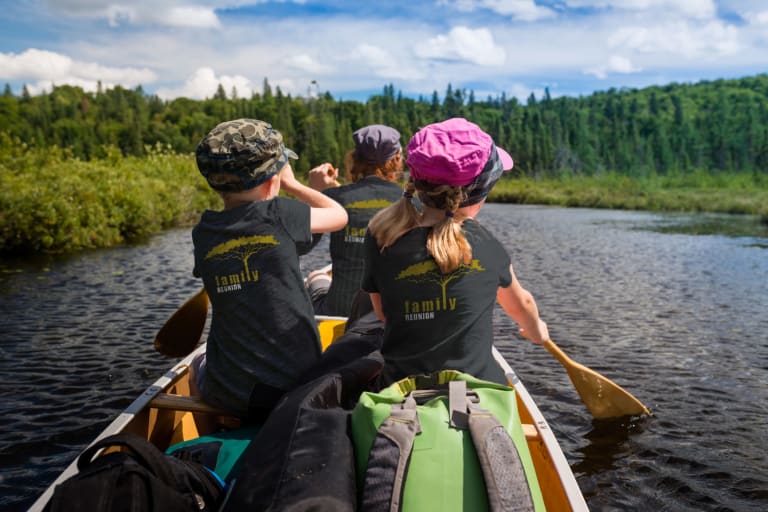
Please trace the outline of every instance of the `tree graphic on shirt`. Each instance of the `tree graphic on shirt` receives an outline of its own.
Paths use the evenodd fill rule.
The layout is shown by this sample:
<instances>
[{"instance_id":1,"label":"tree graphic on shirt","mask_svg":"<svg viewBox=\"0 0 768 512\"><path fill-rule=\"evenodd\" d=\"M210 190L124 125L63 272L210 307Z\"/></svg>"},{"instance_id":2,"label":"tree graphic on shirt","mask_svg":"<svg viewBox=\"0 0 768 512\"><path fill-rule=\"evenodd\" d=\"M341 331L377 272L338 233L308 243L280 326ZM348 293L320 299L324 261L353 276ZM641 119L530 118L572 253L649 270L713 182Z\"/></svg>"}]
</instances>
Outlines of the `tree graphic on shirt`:
<instances>
[{"instance_id":1,"label":"tree graphic on shirt","mask_svg":"<svg viewBox=\"0 0 768 512\"><path fill-rule=\"evenodd\" d=\"M365 200L357 201L345 204L345 208L350 209L372 209L379 210L384 208L392 204L392 202L385 199L369 199Z\"/></svg>"},{"instance_id":2,"label":"tree graphic on shirt","mask_svg":"<svg viewBox=\"0 0 768 512\"><path fill-rule=\"evenodd\" d=\"M251 281L251 276L248 261L250 257L267 248L275 246L280 243L272 235L253 235L253 236L237 238L215 246L206 254L205 259L237 259L241 260L244 268L244 273L246 280Z\"/></svg>"},{"instance_id":3,"label":"tree graphic on shirt","mask_svg":"<svg viewBox=\"0 0 768 512\"><path fill-rule=\"evenodd\" d=\"M455 270L446 274L442 274L434 260L427 260L410 266L400 272L396 278L398 280L404 279L414 283L427 283L429 282L438 284L441 288L443 305L447 304L447 285L452 281L462 276L473 272L486 270L480 265L478 260L474 259L468 264L462 264Z\"/></svg>"}]
</instances>

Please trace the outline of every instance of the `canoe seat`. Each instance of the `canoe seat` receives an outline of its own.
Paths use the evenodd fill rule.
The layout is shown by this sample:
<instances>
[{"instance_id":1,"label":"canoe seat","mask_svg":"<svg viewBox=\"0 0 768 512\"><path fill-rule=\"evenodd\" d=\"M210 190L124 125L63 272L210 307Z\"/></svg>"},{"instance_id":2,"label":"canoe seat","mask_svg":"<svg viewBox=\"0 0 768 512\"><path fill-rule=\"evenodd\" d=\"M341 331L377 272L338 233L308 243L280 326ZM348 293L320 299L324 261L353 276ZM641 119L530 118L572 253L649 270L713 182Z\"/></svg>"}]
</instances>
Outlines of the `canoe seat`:
<instances>
[{"instance_id":1,"label":"canoe seat","mask_svg":"<svg viewBox=\"0 0 768 512\"><path fill-rule=\"evenodd\" d=\"M527 424L523 423L522 426L525 437L527 441L538 440L540 437L539 432L533 424Z\"/></svg>"},{"instance_id":2,"label":"canoe seat","mask_svg":"<svg viewBox=\"0 0 768 512\"><path fill-rule=\"evenodd\" d=\"M150 402L148 406L159 409L169 409L179 411L210 414L220 416L229 416L231 415L227 412L212 406L203 401L201 397L195 396L179 395L164 393L158 393Z\"/></svg>"}]
</instances>

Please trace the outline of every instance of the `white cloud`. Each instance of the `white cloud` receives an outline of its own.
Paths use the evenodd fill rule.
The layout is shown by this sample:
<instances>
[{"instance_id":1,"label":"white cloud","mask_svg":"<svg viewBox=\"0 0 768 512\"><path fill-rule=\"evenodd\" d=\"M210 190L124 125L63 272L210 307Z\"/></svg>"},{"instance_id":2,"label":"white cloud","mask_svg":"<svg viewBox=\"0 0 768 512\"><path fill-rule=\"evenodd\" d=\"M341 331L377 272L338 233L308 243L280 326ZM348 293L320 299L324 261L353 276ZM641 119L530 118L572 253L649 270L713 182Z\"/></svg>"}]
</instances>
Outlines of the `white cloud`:
<instances>
[{"instance_id":1,"label":"white cloud","mask_svg":"<svg viewBox=\"0 0 768 512\"><path fill-rule=\"evenodd\" d=\"M517 83L507 88L507 96L517 98L521 103L525 103L532 93L538 99L544 98L544 89L537 88L533 89L523 84Z\"/></svg>"},{"instance_id":2,"label":"white cloud","mask_svg":"<svg viewBox=\"0 0 768 512\"><path fill-rule=\"evenodd\" d=\"M710 18L714 17L717 11L715 0L565 0L565 4L570 7L577 8L608 8L618 10L641 11L661 11L668 16L670 12L678 13L695 18Z\"/></svg>"},{"instance_id":3,"label":"white cloud","mask_svg":"<svg viewBox=\"0 0 768 512\"><path fill-rule=\"evenodd\" d=\"M410 96L442 94L450 82L454 88L474 88L477 96L511 90L509 84L519 84L514 97L522 97L549 84L552 94L578 94L597 87L650 84L663 80L690 80L764 72L768 16L764 0L721 0L720 12L741 16L746 23L732 24L711 14L712 0L569 0L547 1L435 0L424 2L401 0L372 9L349 2L314 0L312 4L333 6L327 13L304 16L304 8L289 16L279 16L254 4L263 0L181 0L151 1L46 0L61 9L54 14L34 0L35 12L24 1L14 5L28 16L13 16L39 48L49 50L54 59L34 66L27 78L10 80L16 90L22 82L48 84L103 81L130 87L140 83L149 92L160 93L166 98L184 95L200 98L212 96L221 81L229 96L233 84L243 98L256 87L259 92L264 78L287 94L304 96L312 79L320 83L318 90L338 97L359 99L389 83ZM525 8L538 4L552 5L549 17L533 23L523 19ZM0 78L21 65L6 54L0 64ZM164 25L150 20L168 15L175 8L181 14ZM206 13L217 16L224 29L216 29ZM121 25L118 31L107 26L108 18ZM37 40L32 39L40 26L47 27ZM584 6L575 16L568 6ZM187 26L211 26L201 30L188 30ZM79 72L54 71L62 67ZM79 60L72 63L55 56ZM238 11L235 4L250 6ZM31 45L14 48L18 53ZM10 43L24 44L20 38ZM197 70L208 68L207 75Z\"/></svg>"},{"instance_id":4,"label":"white cloud","mask_svg":"<svg viewBox=\"0 0 768 512\"><path fill-rule=\"evenodd\" d=\"M603 80L607 78L608 74L615 73L627 74L642 71L642 68L633 66L630 60L624 57L614 55L609 58L609 62L605 65L585 70L585 73L593 75L599 79Z\"/></svg>"},{"instance_id":5,"label":"white cloud","mask_svg":"<svg viewBox=\"0 0 768 512\"><path fill-rule=\"evenodd\" d=\"M163 21L168 25L172 26L187 27L212 28L220 28L219 20L215 13L212 9L200 6L182 6L180 7L173 7L159 17L153 18L153 21L159 24Z\"/></svg>"},{"instance_id":6,"label":"white cloud","mask_svg":"<svg viewBox=\"0 0 768 512\"><path fill-rule=\"evenodd\" d=\"M424 72L396 58L393 54L379 46L368 44L360 44L353 50L349 56L349 60L355 61L360 66L370 70L377 76L388 79L416 80L424 77Z\"/></svg>"},{"instance_id":7,"label":"white cloud","mask_svg":"<svg viewBox=\"0 0 768 512\"><path fill-rule=\"evenodd\" d=\"M762 11L753 16L753 21L756 23L762 25L768 25L768 11Z\"/></svg>"},{"instance_id":8,"label":"white cloud","mask_svg":"<svg viewBox=\"0 0 768 512\"><path fill-rule=\"evenodd\" d=\"M31 83L28 88L34 94L46 90L50 91L53 85L70 85L79 86L88 91L96 91L99 80L105 88L119 85L130 87L154 82L157 78L154 72L146 68L140 69L128 67L110 67L91 62L86 62L74 60L67 56L58 53L36 49L29 49L18 55L0 53L0 80L14 80Z\"/></svg>"},{"instance_id":9,"label":"white cloud","mask_svg":"<svg viewBox=\"0 0 768 512\"><path fill-rule=\"evenodd\" d=\"M250 97L254 91L254 87L251 81L247 78L240 75L231 76L223 75L217 77L213 69L205 67L196 70L192 76L188 78L184 84L178 88L162 88L157 90L156 93L160 98L167 99L172 99L178 97L185 97L198 100L214 97L220 83L228 97L230 97L234 86L238 97Z\"/></svg>"},{"instance_id":10,"label":"white cloud","mask_svg":"<svg viewBox=\"0 0 768 512\"><path fill-rule=\"evenodd\" d=\"M393 68L397 65L397 61L392 54L382 48L381 47L369 44L361 44L355 48L351 56L366 62L369 65L374 68L384 68L386 69Z\"/></svg>"},{"instance_id":11,"label":"white cloud","mask_svg":"<svg viewBox=\"0 0 768 512\"><path fill-rule=\"evenodd\" d=\"M422 58L466 61L481 66L502 66L506 59L506 51L501 47L496 45L490 30L485 28L475 29L459 26L451 29L447 35L439 35L415 46L415 54Z\"/></svg>"},{"instance_id":12,"label":"white cloud","mask_svg":"<svg viewBox=\"0 0 768 512\"><path fill-rule=\"evenodd\" d=\"M717 21L694 25L683 21L667 23L662 25L632 26L623 27L611 35L608 42L609 46L634 50L645 53L659 53L669 55L677 55L689 58L732 55L740 50L742 45L739 40L739 32L736 27Z\"/></svg>"},{"instance_id":13,"label":"white cloud","mask_svg":"<svg viewBox=\"0 0 768 512\"><path fill-rule=\"evenodd\" d=\"M155 25L173 27L214 28L220 27L220 23L215 11L215 2L200 2L188 1L184 2L166 1L160 2L144 0L120 3L116 2L96 0L46 0L46 3L58 12L68 16L93 18L98 19L105 18L111 27L116 27L124 24L141 25ZM236 6L244 2L219 2L221 7Z\"/></svg>"},{"instance_id":14,"label":"white cloud","mask_svg":"<svg viewBox=\"0 0 768 512\"><path fill-rule=\"evenodd\" d=\"M332 71L331 67L320 63L307 54L300 54L289 57L286 61L289 65L299 70L311 73L326 73Z\"/></svg>"},{"instance_id":15,"label":"white cloud","mask_svg":"<svg viewBox=\"0 0 768 512\"><path fill-rule=\"evenodd\" d=\"M550 9L536 5L535 0L437 0L438 6L443 5L448 5L462 12L471 12L482 9L486 9L503 16L507 16L522 21L534 21L555 16L555 12Z\"/></svg>"}]
</instances>

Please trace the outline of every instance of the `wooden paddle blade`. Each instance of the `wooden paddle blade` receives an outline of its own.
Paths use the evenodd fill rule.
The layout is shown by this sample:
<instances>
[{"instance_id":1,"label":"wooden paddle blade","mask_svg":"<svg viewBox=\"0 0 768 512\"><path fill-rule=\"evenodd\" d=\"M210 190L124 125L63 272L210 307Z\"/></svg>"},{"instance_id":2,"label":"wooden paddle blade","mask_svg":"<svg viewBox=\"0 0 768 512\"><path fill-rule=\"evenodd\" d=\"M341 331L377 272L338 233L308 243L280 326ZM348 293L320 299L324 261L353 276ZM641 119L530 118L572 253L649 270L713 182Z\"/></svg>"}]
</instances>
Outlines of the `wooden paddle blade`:
<instances>
[{"instance_id":1,"label":"wooden paddle blade","mask_svg":"<svg viewBox=\"0 0 768 512\"><path fill-rule=\"evenodd\" d=\"M171 315L156 335L154 346L159 353L171 357L183 357L191 353L199 343L202 336L207 318L209 300L204 287L188 300Z\"/></svg>"},{"instance_id":2,"label":"wooden paddle blade","mask_svg":"<svg viewBox=\"0 0 768 512\"><path fill-rule=\"evenodd\" d=\"M565 368L578 394L594 418L602 419L630 415L651 415L649 409L630 393L609 379L589 368L570 359L553 341L549 340L543 345Z\"/></svg>"}]
</instances>

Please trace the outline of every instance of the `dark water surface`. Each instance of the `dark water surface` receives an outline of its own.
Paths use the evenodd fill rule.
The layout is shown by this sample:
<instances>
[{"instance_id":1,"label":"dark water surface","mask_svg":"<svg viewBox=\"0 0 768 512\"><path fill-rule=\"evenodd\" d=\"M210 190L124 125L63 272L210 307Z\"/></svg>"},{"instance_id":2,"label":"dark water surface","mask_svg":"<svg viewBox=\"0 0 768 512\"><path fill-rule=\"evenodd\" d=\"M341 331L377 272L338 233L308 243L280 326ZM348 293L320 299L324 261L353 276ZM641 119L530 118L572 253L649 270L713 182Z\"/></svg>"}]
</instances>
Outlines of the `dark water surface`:
<instances>
[{"instance_id":1,"label":"dark water surface","mask_svg":"<svg viewBox=\"0 0 768 512\"><path fill-rule=\"evenodd\" d=\"M500 348L529 390L555 432L592 511L768 511L768 241L762 228L743 230L743 224L759 226L753 218L718 217L716 230L708 216L675 216L646 213L487 204L479 219L507 245L519 279L536 297L554 341L573 359L607 376L633 393L655 413L652 418L594 421L580 401L563 368L543 349L515 336L516 325L497 310L496 325ZM152 239L145 245L95 252L55 262L0 262L0 510L24 510L97 433L175 361L155 354L151 341L164 320L200 286L191 275L192 260L189 230L174 230ZM301 261L305 271L329 262L324 244Z\"/></svg>"}]
</instances>

